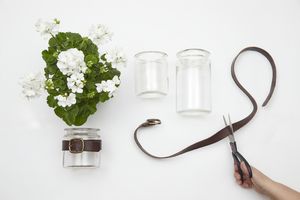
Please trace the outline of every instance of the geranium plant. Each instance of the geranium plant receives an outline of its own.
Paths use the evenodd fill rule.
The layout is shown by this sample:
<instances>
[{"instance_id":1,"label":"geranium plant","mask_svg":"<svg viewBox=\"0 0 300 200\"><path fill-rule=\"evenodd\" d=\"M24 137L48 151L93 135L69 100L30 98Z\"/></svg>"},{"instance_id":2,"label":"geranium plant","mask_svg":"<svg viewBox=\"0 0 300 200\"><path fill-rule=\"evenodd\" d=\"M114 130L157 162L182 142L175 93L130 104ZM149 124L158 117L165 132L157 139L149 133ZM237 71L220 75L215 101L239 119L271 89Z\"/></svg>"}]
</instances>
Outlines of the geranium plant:
<instances>
[{"instance_id":1,"label":"geranium plant","mask_svg":"<svg viewBox=\"0 0 300 200\"><path fill-rule=\"evenodd\" d=\"M46 22L39 20L36 25L37 30L42 36L48 40L48 48L42 51L42 57L45 62L44 77L42 84L38 75L31 75L23 79L23 93L28 98L32 98L40 95L42 90L46 90L48 94L47 98L47 102L50 107L54 109L55 114L62 119L66 124L79 126L84 124L90 115L94 114L97 110L97 104L108 100L113 97L114 92L120 84L120 72L117 67L125 63L125 59L122 53L116 50L110 51L104 51L101 47L105 43L110 41L112 35L105 26L101 25L93 26L91 29L88 37L84 37L77 33L67 32L59 32L58 27L60 23L57 19L50 22ZM103 54L98 51L102 49Z\"/></svg>"}]
</instances>

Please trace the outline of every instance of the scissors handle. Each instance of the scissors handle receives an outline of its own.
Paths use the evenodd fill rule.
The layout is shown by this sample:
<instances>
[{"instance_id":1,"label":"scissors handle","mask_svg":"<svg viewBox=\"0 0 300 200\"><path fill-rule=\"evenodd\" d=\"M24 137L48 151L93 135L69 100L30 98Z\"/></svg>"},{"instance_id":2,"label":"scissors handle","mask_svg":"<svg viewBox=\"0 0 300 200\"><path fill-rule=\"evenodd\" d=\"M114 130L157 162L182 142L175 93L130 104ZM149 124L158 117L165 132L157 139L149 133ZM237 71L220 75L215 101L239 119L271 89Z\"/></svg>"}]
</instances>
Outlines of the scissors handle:
<instances>
[{"instance_id":1,"label":"scissors handle","mask_svg":"<svg viewBox=\"0 0 300 200\"><path fill-rule=\"evenodd\" d=\"M244 181L244 177L243 172L241 168L241 162L244 162L246 166L248 174L249 174L249 178L252 178L252 171L251 167L245 158L238 152L232 152L232 157L233 155L234 162L237 166L237 168L238 172L241 177L242 184Z\"/></svg>"},{"instance_id":2,"label":"scissors handle","mask_svg":"<svg viewBox=\"0 0 300 200\"><path fill-rule=\"evenodd\" d=\"M251 167L247 160L237 151L238 152L233 153L236 155L234 156L238 158L240 163L243 162L244 162L247 169L248 175L249 173L249 178L253 178L251 177L253 176Z\"/></svg>"},{"instance_id":3,"label":"scissors handle","mask_svg":"<svg viewBox=\"0 0 300 200\"><path fill-rule=\"evenodd\" d=\"M246 159L238 152L236 142L230 142L231 150L232 150L232 154L235 164L237 164L238 169L238 173L240 174L242 182L244 181L244 178L242 170L240 164L241 166L241 162L244 162L246 166L248 174L249 174L249 178L252 178L252 171L251 167Z\"/></svg>"},{"instance_id":4,"label":"scissors handle","mask_svg":"<svg viewBox=\"0 0 300 200\"><path fill-rule=\"evenodd\" d=\"M243 173L241 168L241 164L239 159L238 158L235 154L235 153L232 152L232 156L234 161L234 163L237 167L237 170L241 178L242 184L244 182L244 178Z\"/></svg>"}]
</instances>

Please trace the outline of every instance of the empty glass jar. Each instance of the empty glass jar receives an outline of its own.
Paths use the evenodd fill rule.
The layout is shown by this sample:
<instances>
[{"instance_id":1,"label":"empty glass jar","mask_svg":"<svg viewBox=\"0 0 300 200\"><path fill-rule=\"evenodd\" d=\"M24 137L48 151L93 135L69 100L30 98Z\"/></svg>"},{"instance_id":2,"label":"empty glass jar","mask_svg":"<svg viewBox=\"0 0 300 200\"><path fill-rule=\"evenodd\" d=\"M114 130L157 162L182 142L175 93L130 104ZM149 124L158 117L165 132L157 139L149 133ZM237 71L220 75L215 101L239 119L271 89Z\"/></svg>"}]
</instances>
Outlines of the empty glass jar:
<instances>
[{"instance_id":1,"label":"empty glass jar","mask_svg":"<svg viewBox=\"0 0 300 200\"><path fill-rule=\"evenodd\" d=\"M163 52L157 51L146 51L135 54L135 89L136 95L145 98L154 98L163 96L167 94L168 90L168 73L167 54Z\"/></svg>"},{"instance_id":2,"label":"empty glass jar","mask_svg":"<svg viewBox=\"0 0 300 200\"><path fill-rule=\"evenodd\" d=\"M177 58L178 60L176 70L176 90L177 95L176 100L177 108L177 112L187 115L197 115L211 111L211 69L209 57L210 53L208 51L201 49L187 49L177 53Z\"/></svg>"},{"instance_id":3,"label":"empty glass jar","mask_svg":"<svg viewBox=\"0 0 300 200\"><path fill-rule=\"evenodd\" d=\"M65 128L66 134L65 134L62 142L63 158L63 167L73 167L82 168L99 167L100 163L100 159L101 141L100 137L97 133L100 129L84 128Z\"/></svg>"}]
</instances>

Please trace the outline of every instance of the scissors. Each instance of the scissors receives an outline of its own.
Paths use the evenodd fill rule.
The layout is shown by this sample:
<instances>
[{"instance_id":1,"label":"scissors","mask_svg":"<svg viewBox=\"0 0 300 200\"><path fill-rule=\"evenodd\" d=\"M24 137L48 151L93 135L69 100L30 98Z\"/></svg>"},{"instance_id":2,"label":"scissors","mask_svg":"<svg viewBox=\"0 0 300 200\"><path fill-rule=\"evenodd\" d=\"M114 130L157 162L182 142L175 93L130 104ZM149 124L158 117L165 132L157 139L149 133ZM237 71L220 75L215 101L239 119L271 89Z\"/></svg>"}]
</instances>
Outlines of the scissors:
<instances>
[{"instance_id":1,"label":"scissors","mask_svg":"<svg viewBox=\"0 0 300 200\"><path fill-rule=\"evenodd\" d=\"M230 125L229 126L230 130L230 134L228 136L230 143L230 145L234 162L237 166L239 175L241 176L241 180L243 184L244 181L244 178L243 173L241 167L241 162L244 162L245 164L250 178L252 178L252 171L251 167L245 158L239 153L237 149L237 145L234 136L234 132L232 124L229 113L228 115L228 119L229 125L227 122L224 115L223 114L223 119L226 126Z\"/></svg>"}]
</instances>

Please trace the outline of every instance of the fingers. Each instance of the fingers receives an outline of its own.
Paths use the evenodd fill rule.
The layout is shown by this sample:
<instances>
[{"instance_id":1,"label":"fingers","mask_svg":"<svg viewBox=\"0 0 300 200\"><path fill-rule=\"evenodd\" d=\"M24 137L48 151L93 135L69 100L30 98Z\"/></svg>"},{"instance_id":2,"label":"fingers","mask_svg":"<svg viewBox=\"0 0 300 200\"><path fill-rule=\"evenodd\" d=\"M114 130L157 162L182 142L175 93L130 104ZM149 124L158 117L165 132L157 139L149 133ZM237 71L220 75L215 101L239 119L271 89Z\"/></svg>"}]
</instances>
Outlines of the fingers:
<instances>
[{"instance_id":1,"label":"fingers","mask_svg":"<svg viewBox=\"0 0 300 200\"><path fill-rule=\"evenodd\" d=\"M242 170L243 174L247 175L249 178L249 173L245 163L243 162L241 162L240 166Z\"/></svg>"},{"instance_id":2,"label":"fingers","mask_svg":"<svg viewBox=\"0 0 300 200\"><path fill-rule=\"evenodd\" d=\"M243 188L248 188L246 189L251 188L252 188L252 184L245 182L241 185Z\"/></svg>"},{"instance_id":3,"label":"fingers","mask_svg":"<svg viewBox=\"0 0 300 200\"><path fill-rule=\"evenodd\" d=\"M237 171L238 169L238 167L236 163L234 163L234 170Z\"/></svg>"},{"instance_id":4,"label":"fingers","mask_svg":"<svg viewBox=\"0 0 300 200\"><path fill-rule=\"evenodd\" d=\"M239 173L237 171L236 173L235 171L234 176L236 180L241 180L241 177Z\"/></svg>"},{"instance_id":5,"label":"fingers","mask_svg":"<svg viewBox=\"0 0 300 200\"><path fill-rule=\"evenodd\" d=\"M237 184L244 188L252 188L253 184L250 178L249 179L249 174L246 166L244 162L242 162L240 166L243 174L243 181L241 180L241 176L238 171L238 167L236 163L234 165L234 177L236 181Z\"/></svg>"},{"instance_id":6,"label":"fingers","mask_svg":"<svg viewBox=\"0 0 300 200\"><path fill-rule=\"evenodd\" d=\"M241 185L242 183L240 174L237 172L236 173L235 171L234 176L236 180L237 184Z\"/></svg>"}]
</instances>

